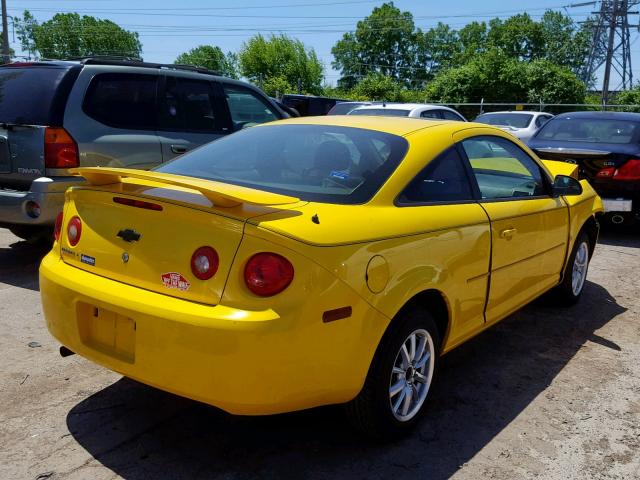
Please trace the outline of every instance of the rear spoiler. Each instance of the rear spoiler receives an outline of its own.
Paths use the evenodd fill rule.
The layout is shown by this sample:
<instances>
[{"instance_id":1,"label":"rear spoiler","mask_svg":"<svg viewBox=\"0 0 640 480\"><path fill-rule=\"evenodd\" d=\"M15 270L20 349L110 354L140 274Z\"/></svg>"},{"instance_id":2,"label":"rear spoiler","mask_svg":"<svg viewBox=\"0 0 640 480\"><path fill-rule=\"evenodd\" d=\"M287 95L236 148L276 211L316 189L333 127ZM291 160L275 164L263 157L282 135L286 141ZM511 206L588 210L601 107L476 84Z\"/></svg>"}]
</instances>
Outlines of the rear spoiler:
<instances>
[{"instance_id":1,"label":"rear spoiler","mask_svg":"<svg viewBox=\"0 0 640 480\"><path fill-rule=\"evenodd\" d=\"M234 207L243 203L257 205L280 205L298 202L298 198L235 185L214 181L179 175L141 170L118 168L86 167L84 168L74 168L69 170L71 174L84 177L92 185L104 185L122 183L122 179L137 179L191 189L199 192L218 206L225 207Z\"/></svg>"}]
</instances>

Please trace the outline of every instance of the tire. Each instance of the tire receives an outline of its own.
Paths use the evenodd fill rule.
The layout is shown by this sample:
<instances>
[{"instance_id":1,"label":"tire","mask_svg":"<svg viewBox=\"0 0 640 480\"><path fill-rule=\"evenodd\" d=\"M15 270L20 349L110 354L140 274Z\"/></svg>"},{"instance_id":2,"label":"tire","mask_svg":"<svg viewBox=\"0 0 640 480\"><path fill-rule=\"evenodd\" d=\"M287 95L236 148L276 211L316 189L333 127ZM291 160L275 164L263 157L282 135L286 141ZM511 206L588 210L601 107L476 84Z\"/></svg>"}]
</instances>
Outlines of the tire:
<instances>
[{"instance_id":1,"label":"tire","mask_svg":"<svg viewBox=\"0 0 640 480\"><path fill-rule=\"evenodd\" d=\"M425 310L418 308L413 308L401 312L384 336L378 348L361 392L357 397L345 406L350 420L357 429L372 439L381 440L393 439L409 432L417 423L426 410L425 406L429 398L439 365L440 343L440 336L432 316ZM411 338L414 334L416 341L411 359ZM407 363L407 358L401 353L404 345L405 352L411 361ZM423 340L424 344L423 356L419 354ZM410 390L411 396L407 404L407 395ZM398 391L392 395L392 389ZM429 356L425 362L428 350ZM398 409L393 407L399 404Z\"/></svg>"},{"instance_id":2,"label":"tire","mask_svg":"<svg viewBox=\"0 0 640 480\"><path fill-rule=\"evenodd\" d=\"M566 306L571 306L578 302L583 292L589 265L591 247L589 238L583 230L577 238L566 266L562 282L555 288L554 292L557 299L560 303Z\"/></svg>"},{"instance_id":3,"label":"tire","mask_svg":"<svg viewBox=\"0 0 640 480\"><path fill-rule=\"evenodd\" d=\"M39 227L27 225L16 225L14 226L8 227L12 234L32 244L45 244L54 242L52 236L53 234L51 229L47 227Z\"/></svg>"}]
</instances>

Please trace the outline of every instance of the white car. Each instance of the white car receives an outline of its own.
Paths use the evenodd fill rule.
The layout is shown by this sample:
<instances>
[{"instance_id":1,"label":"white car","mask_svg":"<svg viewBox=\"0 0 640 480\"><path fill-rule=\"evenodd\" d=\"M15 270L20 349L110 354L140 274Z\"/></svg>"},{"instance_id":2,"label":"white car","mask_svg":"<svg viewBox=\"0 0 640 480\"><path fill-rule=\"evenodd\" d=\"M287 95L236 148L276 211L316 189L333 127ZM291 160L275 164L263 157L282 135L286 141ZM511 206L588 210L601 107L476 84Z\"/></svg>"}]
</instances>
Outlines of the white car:
<instances>
[{"instance_id":1,"label":"white car","mask_svg":"<svg viewBox=\"0 0 640 480\"><path fill-rule=\"evenodd\" d=\"M545 112L519 111L505 111L501 112L494 112L481 114L473 121L496 126L510 133L526 143L549 119L553 118L553 115Z\"/></svg>"},{"instance_id":2,"label":"white car","mask_svg":"<svg viewBox=\"0 0 640 480\"><path fill-rule=\"evenodd\" d=\"M348 115L395 116L442 120L467 121L464 117L453 109L445 106L425 104L395 103L382 103L363 106L357 108L348 113Z\"/></svg>"}]
</instances>

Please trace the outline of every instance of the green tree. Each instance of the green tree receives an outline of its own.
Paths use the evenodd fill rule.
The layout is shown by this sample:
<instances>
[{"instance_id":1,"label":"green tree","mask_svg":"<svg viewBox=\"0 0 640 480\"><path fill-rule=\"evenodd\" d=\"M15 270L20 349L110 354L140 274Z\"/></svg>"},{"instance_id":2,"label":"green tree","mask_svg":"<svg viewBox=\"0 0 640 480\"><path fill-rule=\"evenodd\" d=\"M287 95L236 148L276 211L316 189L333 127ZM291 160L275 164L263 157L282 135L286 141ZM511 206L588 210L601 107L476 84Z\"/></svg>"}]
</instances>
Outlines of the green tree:
<instances>
[{"instance_id":1,"label":"green tree","mask_svg":"<svg viewBox=\"0 0 640 480\"><path fill-rule=\"evenodd\" d=\"M245 43L238 55L241 74L260 86L270 95L276 95L275 87L282 88L286 87L286 91L297 91L299 87L302 92L312 94L320 94L322 90L323 67L313 49L307 49L301 41L290 38L285 35L273 36L268 39L258 34Z\"/></svg>"},{"instance_id":2,"label":"green tree","mask_svg":"<svg viewBox=\"0 0 640 480\"><path fill-rule=\"evenodd\" d=\"M582 69L589 54L591 38L593 29L585 24L580 27L569 17L560 12L552 11L546 11L540 22L542 26L545 45L544 58L558 65L566 67L577 73Z\"/></svg>"},{"instance_id":3,"label":"green tree","mask_svg":"<svg viewBox=\"0 0 640 480\"><path fill-rule=\"evenodd\" d=\"M102 55L114 55L139 57L141 53L141 45L137 32L131 32L123 29L110 20L103 20L88 16L81 16L76 13L57 14L49 21L39 24L27 10L16 24L19 37L24 50L38 54L42 58L52 58L61 59L79 56Z\"/></svg>"},{"instance_id":4,"label":"green tree","mask_svg":"<svg viewBox=\"0 0 640 480\"><path fill-rule=\"evenodd\" d=\"M174 62L176 64L199 66L215 71L232 78L238 78L234 54L229 52L226 56L218 46L202 45L185 52L178 56Z\"/></svg>"},{"instance_id":5,"label":"green tree","mask_svg":"<svg viewBox=\"0 0 640 480\"><path fill-rule=\"evenodd\" d=\"M390 2L375 8L370 15L357 23L355 32L344 34L342 39L337 42L331 50L334 57L333 67L341 71L342 78L338 83L347 88L352 87L363 77L369 73L378 73L391 77L396 80L407 81L413 77L413 70L415 66L415 55L417 38L413 18L410 12L402 12Z\"/></svg>"},{"instance_id":6,"label":"green tree","mask_svg":"<svg viewBox=\"0 0 640 480\"><path fill-rule=\"evenodd\" d=\"M14 17L14 25L18 38L20 42L22 51L27 53L29 59L36 56L36 49L34 37L34 32L38 24L32 14L27 10L25 10L22 17Z\"/></svg>"},{"instance_id":7,"label":"green tree","mask_svg":"<svg viewBox=\"0 0 640 480\"><path fill-rule=\"evenodd\" d=\"M380 73L370 73L359 82L351 92L351 96L357 99L364 100L380 100L396 102L402 102L407 100L408 93L403 84L389 76L384 75Z\"/></svg>"},{"instance_id":8,"label":"green tree","mask_svg":"<svg viewBox=\"0 0 640 480\"><path fill-rule=\"evenodd\" d=\"M545 38L543 25L533 20L527 13L515 15L505 20L495 18L489 22L489 29L487 37L488 46L501 50L508 57L524 60L531 60L542 57L545 52Z\"/></svg>"},{"instance_id":9,"label":"green tree","mask_svg":"<svg viewBox=\"0 0 640 480\"><path fill-rule=\"evenodd\" d=\"M506 55L501 50L493 49L485 53L478 55L465 65L444 71L435 78L428 86L425 93L428 100L452 103L477 102L483 99L487 102L583 103L587 88L571 71L546 60L523 61Z\"/></svg>"}]
</instances>

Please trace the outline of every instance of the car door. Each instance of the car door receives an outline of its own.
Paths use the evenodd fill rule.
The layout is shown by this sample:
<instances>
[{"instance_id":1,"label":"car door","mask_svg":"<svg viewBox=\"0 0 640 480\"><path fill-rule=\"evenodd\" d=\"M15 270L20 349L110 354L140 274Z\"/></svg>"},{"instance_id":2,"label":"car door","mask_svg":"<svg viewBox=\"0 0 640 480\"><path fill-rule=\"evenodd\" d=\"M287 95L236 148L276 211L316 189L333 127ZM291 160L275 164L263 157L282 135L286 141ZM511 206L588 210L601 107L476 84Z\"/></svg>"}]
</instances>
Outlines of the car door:
<instances>
[{"instance_id":1,"label":"car door","mask_svg":"<svg viewBox=\"0 0 640 480\"><path fill-rule=\"evenodd\" d=\"M158 116L158 136L161 142L163 162L168 161L192 149L221 137L231 132L231 127L227 112L222 103L221 95L216 91L220 89L219 84L212 80L167 75L162 77Z\"/></svg>"},{"instance_id":2,"label":"car door","mask_svg":"<svg viewBox=\"0 0 640 480\"><path fill-rule=\"evenodd\" d=\"M107 67L102 66L100 71L85 67L73 88L68 101L64 119L65 127L77 143L80 154L80 166L103 166L145 169L150 169L160 164L162 160L160 143L156 134L156 97L158 74L144 69L145 73L104 71Z\"/></svg>"},{"instance_id":3,"label":"car door","mask_svg":"<svg viewBox=\"0 0 640 480\"><path fill-rule=\"evenodd\" d=\"M480 205L485 209L491 222L492 247L490 285L485 314L487 322L495 322L505 317L552 286L558 283L565 256L568 236L568 209L562 198L553 198L550 193L550 181L547 173L535 159L513 142L503 137L490 135L470 135L467 130L467 138L461 139L458 146L467 158L478 188Z\"/></svg>"},{"instance_id":4,"label":"car door","mask_svg":"<svg viewBox=\"0 0 640 480\"><path fill-rule=\"evenodd\" d=\"M442 284L442 289L451 301L452 324L447 341L448 345L456 345L481 330L485 324L484 311L487 293L491 248L490 225L488 217L483 208L476 202L469 172L457 148L453 146L434 159L408 184L397 198L395 204L399 208L398 217L426 229L437 225L434 231L419 235L395 249L396 258L405 258L409 263L405 270L421 272L413 275L425 279L432 277ZM426 290L434 285L422 285ZM405 279L410 279L412 275L407 274Z\"/></svg>"}]
</instances>

